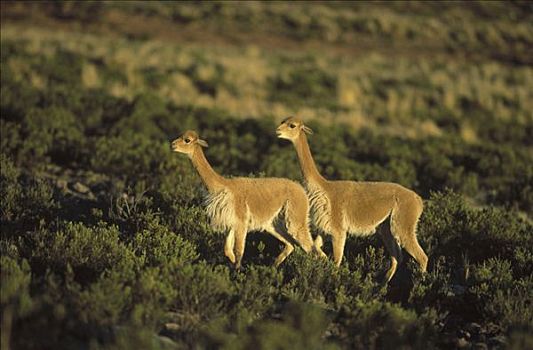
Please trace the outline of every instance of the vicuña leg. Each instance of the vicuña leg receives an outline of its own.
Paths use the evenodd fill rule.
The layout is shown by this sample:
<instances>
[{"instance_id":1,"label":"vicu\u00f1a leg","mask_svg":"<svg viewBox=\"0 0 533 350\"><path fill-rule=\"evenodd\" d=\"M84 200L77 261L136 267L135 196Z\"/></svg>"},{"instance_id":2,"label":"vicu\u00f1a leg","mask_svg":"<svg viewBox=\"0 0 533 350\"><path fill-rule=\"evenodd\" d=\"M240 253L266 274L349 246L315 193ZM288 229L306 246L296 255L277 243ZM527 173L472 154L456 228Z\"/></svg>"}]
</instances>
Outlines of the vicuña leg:
<instances>
[{"instance_id":1,"label":"vicu\u00f1a leg","mask_svg":"<svg viewBox=\"0 0 533 350\"><path fill-rule=\"evenodd\" d=\"M391 280L395 273L398 265L402 262L402 253L401 248L395 238L390 231L389 227L382 227L379 232L382 239L385 247L391 257L391 266L386 274L385 279L385 283L387 283Z\"/></svg>"},{"instance_id":2,"label":"vicu\u00f1a leg","mask_svg":"<svg viewBox=\"0 0 533 350\"><path fill-rule=\"evenodd\" d=\"M413 203L400 203L400 205L392 211L391 218L391 228L392 234L400 239L400 243L404 248L418 263L422 271L426 273L428 258L417 241L416 230L417 223L422 211L422 207L414 205Z\"/></svg>"},{"instance_id":3,"label":"vicu\u00f1a leg","mask_svg":"<svg viewBox=\"0 0 533 350\"><path fill-rule=\"evenodd\" d=\"M323 238L322 234L318 234L314 241L314 250L320 257L325 258L327 259L327 255L323 252L322 248L323 244Z\"/></svg>"},{"instance_id":4,"label":"vicu\u00f1a leg","mask_svg":"<svg viewBox=\"0 0 533 350\"><path fill-rule=\"evenodd\" d=\"M235 228L235 243L234 247L235 257L235 266L238 270L241 266L241 263L244 252L246 240L247 232L246 226L243 224L238 224Z\"/></svg>"},{"instance_id":5,"label":"vicu\u00f1a leg","mask_svg":"<svg viewBox=\"0 0 533 350\"><path fill-rule=\"evenodd\" d=\"M332 233L332 240L333 250L334 262L338 268L341 264L343 256L343 253L347 235L346 231L339 231L341 230Z\"/></svg>"},{"instance_id":6,"label":"vicu\u00f1a leg","mask_svg":"<svg viewBox=\"0 0 533 350\"><path fill-rule=\"evenodd\" d=\"M419 244L416 237L414 232L408 236L407 240L402 242L406 251L412 256L413 256L418 263L423 273L427 271L428 258L427 256Z\"/></svg>"},{"instance_id":7,"label":"vicu\u00f1a leg","mask_svg":"<svg viewBox=\"0 0 533 350\"><path fill-rule=\"evenodd\" d=\"M272 227L271 227L266 230L266 231L279 240L285 245L285 247L281 253L279 254L274 263L276 267L280 265L293 251L294 250L294 246L284 237L279 233Z\"/></svg>"},{"instance_id":8,"label":"vicu\u00f1a leg","mask_svg":"<svg viewBox=\"0 0 533 350\"><path fill-rule=\"evenodd\" d=\"M301 203L294 203L288 200L286 210L285 217L288 234L293 237L306 252L310 252L313 248L314 243L311 234L309 230L308 215L308 206Z\"/></svg>"},{"instance_id":9,"label":"vicu\u00f1a leg","mask_svg":"<svg viewBox=\"0 0 533 350\"><path fill-rule=\"evenodd\" d=\"M235 264L235 256L234 252L235 240L235 232L232 228L226 238L224 249L225 254L231 262L233 264Z\"/></svg>"}]
</instances>

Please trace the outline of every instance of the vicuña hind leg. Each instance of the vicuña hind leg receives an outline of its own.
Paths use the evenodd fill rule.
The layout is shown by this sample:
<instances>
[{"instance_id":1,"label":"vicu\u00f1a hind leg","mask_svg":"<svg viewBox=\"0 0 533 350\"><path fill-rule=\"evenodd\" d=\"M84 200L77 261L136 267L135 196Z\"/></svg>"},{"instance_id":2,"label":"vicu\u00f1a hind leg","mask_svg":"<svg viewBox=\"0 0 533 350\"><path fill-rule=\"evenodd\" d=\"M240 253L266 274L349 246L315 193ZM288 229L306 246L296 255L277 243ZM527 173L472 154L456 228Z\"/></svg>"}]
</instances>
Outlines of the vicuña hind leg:
<instances>
[{"instance_id":1,"label":"vicu\u00f1a hind leg","mask_svg":"<svg viewBox=\"0 0 533 350\"><path fill-rule=\"evenodd\" d=\"M417 240L416 233L416 229L417 223L422 211L422 207L413 205L411 202L400 206L393 211L391 215L391 230L394 236L400 238L400 243L403 247L417 262L423 272L426 272L428 260L428 257L422 249Z\"/></svg>"},{"instance_id":2,"label":"vicu\u00f1a hind leg","mask_svg":"<svg viewBox=\"0 0 533 350\"><path fill-rule=\"evenodd\" d=\"M293 251L294 250L294 246L286 239L280 233L276 232L274 228L272 227L266 229L266 231L286 245L283 251L279 254L274 263L276 267L280 265Z\"/></svg>"},{"instance_id":3,"label":"vicu\u00f1a hind leg","mask_svg":"<svg viewBox=\"0 0 533 350\"><path fill-rule=\"evenodd\" d=\"M409 238L405 241L407 242L402 242L405 249L411 256L413 256L418 263L423 273L427 271L428 258L427 256L421 247L418 242L415 234L414 233L407 237Z\"/></svg>"},{"instance_id":4,"label":"vicu\u00f1a hind leg","mask_svg":"<svg viewBox=\"0 0 533 350\"><path fill-rule=\"evenodd\" d=\"M391 280L395 273L397 268L398 264L400 264L402 260L402 255L401 248L389 229L389 227L382 227L379 232L382 239L385 247L391 257L391 267L387 272L385 276L385 283L387 283Z\"/></svg>"}]
</instances>

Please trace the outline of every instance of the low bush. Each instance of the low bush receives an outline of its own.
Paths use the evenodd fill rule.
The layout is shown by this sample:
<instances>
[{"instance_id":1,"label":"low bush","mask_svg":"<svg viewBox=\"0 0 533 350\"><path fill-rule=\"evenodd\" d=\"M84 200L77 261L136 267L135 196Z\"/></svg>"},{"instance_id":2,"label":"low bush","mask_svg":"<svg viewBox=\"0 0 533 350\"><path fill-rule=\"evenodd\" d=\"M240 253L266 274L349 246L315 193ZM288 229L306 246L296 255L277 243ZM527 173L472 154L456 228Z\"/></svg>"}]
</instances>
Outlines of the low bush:
<instances>
[{"instance_id":1,"label":"low bush","mask_svg":"<svg viewBox=\"0 0 533 350\"><path fill-rule=\"evenodd\" d=\"M420 315L397 306L381 302L375 301L373 302L360 303L351 310L344 310L339 314L337 322L342 325L342 331L338 336L348 347L356 349L404 347L421 348L435 347L437 342L437 330L435 324L436 319L435 314L431 312Z\"/></svg>"}]
</instances>

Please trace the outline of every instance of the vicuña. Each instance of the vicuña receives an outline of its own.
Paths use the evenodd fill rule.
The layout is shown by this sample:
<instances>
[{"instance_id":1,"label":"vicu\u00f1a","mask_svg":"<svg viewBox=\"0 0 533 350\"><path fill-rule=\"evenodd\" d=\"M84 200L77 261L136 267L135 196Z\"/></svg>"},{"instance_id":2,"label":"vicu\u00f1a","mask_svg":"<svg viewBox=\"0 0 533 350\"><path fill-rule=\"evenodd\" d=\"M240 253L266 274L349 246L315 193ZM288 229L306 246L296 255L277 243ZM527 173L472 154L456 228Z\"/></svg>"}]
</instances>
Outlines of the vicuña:
<instances>
[{"instance_id":1,"label":"vicu\u00f1a","mask_svg":"<svg viewBox=\"0 0 533 350\"><path fill-rule=\"evenodd\" d=\"M414 192L398 184L385 182L331 181L325 179L319 172L311 154L306 134L311 134L312 130L297 118L291 117L283 121L276 130L279 138L290 140L296 149L308 194L311 208L311 216L314 224L322 231L315 240L314 245L317 250L321 248L323 243L322 233L331 234L332 240L334 260L337 266L341 264L347 233L363 236L374 234L380 224L390 217L390 229L380 229L379 231L385 246L391 256L391 266L385 277L386 282L390 281L402 259L401 246L417 261L422 271L426 271L428 259L418 242L416 236L417 223L423 210L423 203L421 197Z\"/></svg>"},{"instance_id":2,"label":"vicu\u00f1a","mask_svg":"<svg viewBox=\"0 0 533 350\"><path fill-rule=\"evenodd\" d=\"M294 243L298 243L307 253L313 249L313 240L309 230L309 204L305 191L301 185L288 179L274 178L226 178L218 174L207 161L202 148L208 146L206 141L200 139L197 133L193 131L188 131L171 143L173 151L187 154L208 189L207 203L207 212L215 229L229 231L225 244L225 254L236 268L240 268L245 246L247 233L254 230L267 232L275 237L286 246L275 260L276 267L281 263L294 251Z\"/></svg>"}]
</instances>

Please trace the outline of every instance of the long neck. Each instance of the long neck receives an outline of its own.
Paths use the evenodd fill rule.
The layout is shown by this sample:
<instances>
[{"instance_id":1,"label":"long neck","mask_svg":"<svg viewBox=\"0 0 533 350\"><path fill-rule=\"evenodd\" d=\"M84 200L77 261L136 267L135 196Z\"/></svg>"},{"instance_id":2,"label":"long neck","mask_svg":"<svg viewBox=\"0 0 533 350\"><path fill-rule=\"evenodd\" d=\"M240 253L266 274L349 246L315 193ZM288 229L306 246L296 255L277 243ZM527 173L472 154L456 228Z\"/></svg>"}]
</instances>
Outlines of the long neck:
<instances>
[{"instance_id":1,"label":"long neck","mask_svg":"<svg viewBox=\"0 0 533 350\"><path fill-rule=\"evenodd\" d=\"M319 172L317 168L311 153L307 139L306 135L303 132L294 142L294 144L299 160L302 172L306 182L309 184L323 185L326 181Z\"/></svg>"},{"instance_id":2,"label":"long neck","mask_svg":"<svg viewBox=\"0 0 533 350\"><path fill-rule=\"evenodd\" d=\"M206 186L209 192L212 193L219 191L225 187L226 179L217 173L211 166L206 159L202 149L200 146L197 146L190 158L194 166L198 172Z\"/></svg>"}]
</instances>

